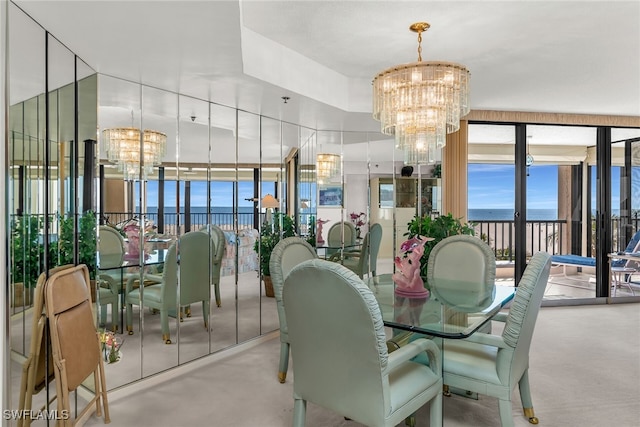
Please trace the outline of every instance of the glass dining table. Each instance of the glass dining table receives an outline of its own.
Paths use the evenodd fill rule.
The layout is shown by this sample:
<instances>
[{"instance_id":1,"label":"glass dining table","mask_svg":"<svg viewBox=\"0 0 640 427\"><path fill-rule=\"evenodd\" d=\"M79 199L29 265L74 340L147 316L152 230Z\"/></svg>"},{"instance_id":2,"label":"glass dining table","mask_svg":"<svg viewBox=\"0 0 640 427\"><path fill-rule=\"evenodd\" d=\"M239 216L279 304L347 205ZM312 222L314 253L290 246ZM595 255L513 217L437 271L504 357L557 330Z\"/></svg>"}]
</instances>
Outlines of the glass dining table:
<instances>
[{"instance_id":1,"label":"glass dining table","mask_svg":"<svg viewBox=\"0 0 640 427\"><path fill-rule=\"evenodd\" d=\"M97 267L99 276L107 275L120 284L118 291L120 298L120 325L124 325L125 286L128 280L134 280L144 284L144 274L151 273L155 273L159 266L163 265L168 250L164 249L157 249L145 255L143 260L139 254L133 255L125 254L123 259L121 255L101 254L98 251L98 265ZM120 333L124 328L120 327Z\"/></svg>"},{"instance_id":2,"label":"glass dining table","mask_svg":"<svg viewBox=\"0 0 640 427\"><path fill-rule=\"evenodd\" d=\"M482 292L468 291L454 283L439 292L433 291L426 297L414 298L408 297L395 292L396 287L390 274L383 274L367 281L368 286L373 292L379 304L385 326L393 328L395 335L402 331L412 332L437 337L451 339L460 339L468 337L481 328L507 304L512 300L516 291L516 287L497 285L488 290Z\"/></svg>"}]
</instances>

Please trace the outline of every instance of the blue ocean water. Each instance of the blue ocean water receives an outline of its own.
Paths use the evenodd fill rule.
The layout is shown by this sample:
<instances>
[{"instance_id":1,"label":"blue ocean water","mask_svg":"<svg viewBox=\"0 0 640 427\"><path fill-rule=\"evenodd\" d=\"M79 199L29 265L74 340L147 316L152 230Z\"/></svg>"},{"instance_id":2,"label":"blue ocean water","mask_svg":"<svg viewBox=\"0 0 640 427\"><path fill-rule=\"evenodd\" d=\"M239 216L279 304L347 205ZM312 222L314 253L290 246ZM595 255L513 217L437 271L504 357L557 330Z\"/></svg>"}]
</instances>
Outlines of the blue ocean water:
<instances>
[{"instance_id":1,"label":"blue ocean water","mask_svg":"<svg viewBox=\"0 0 640 427\"><path fill-rule=\"evenodd\" d=\"M514 209L468 209L468 221L479 220L514 220ZM527 220L539 221L542 220L557 220L557 209L529 209L527 212Z\"/></svg>"},{"instance_id":2,"label":"blue ocean water","mask_svg":"<svg viewBox=\"0 0 640 427\"><path fill-rule=\"evenodd\" d=\"M233 224L233 207L212 207L211 212L212 218L214 223L223 224ZM207 207L203 206L193 206L190 208L191 214L191 224L205 224L209 222L207 219ZM241 224L253 224L253 207L239 207L238 211L240 218L239 220ZM175 224L177 216L175 207L166 207L164 211L165 225ZM157 222L157 218L158 208L154 206L148 206L147 211L149 218ZM181 207L181 219L180 221L183 225L185 221L184 212L184 207Z\"/></svg>"}]
</instances>

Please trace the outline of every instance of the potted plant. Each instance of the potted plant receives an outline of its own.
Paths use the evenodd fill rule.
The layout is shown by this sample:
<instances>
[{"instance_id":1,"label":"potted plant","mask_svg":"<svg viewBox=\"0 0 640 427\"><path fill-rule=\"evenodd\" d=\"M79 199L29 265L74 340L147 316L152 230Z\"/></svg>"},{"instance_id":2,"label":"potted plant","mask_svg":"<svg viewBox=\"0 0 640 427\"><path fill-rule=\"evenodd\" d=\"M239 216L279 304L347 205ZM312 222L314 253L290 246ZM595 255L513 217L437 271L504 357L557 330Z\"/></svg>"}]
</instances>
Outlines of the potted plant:
<instances>
[{"instance_id":1,"label":"potted plant","mask_svg":"<svg viewBox=\"0 0 640 427\"><path fill-rule=\"evenodd\" d=\"M450 212L449 214L440 216L433 218L429 216L418 217L417 214L408 224L408 232L404 234L410 239L417 236L421 236L433 238L433 240L426 242L424 246L424 251L420 259L421 267L420 275L423 279L426 287L428 288L428 284L426 280L428 259L432 249L439 242L445 238L450 236L463 234L474 235L475 231L471 224L462 223L459 218L454 218Z\"/></svg>"},{"instance_id":2,"label":"potted plant","mask_svg":"<svg viewBox=\"0 0 640 427\"><path fill-rule=\"evenodd\" d=\"M78 263L87 265L91 282L91 293L95 292L95 282L97 263L97 221L96 214L92 211L87 211L79 217L78 224L78 232L74 235L74 216L70 215L66 217L59 216L58 256L57 265L74 264L74 252L75 242L78 241ZM95 295L92 296L95 301Z\"/></svg>"},{"instance_id":3,"label":"potted plant","mask_svg":"<svg viewBox=\"0 0 640 427\"><path fill-rule=\"evenodd\" d=\"M260 234L260 238L255 241L254 248L255 252L259 254L259 272L262 276L265 286L265 292L267 297L275 297L269 269L270 256L276 244L283 238L295 236L294 222L292 218L276 211L273 218L273 223L265 222L262 227Z\"/></svg>"},{"instance_id":4,"label":"potted plant","mask_svg":"<svg viewBox=\"0 0 640 427\"><path fill-rule=\"evenodd\" d=\"M317 243L316 238L317 240L316 233L316 222L315 217L314 215L310 215L308 225L308 229L309 231L306 240L311 246L315 248Z\"/></svg>"},{"instance_id":5,"label":"potted plant","mask_svg":"<svg viewBox=\"0 0 640 427\"><path fill-rule=\"evenodd\" d=\"M44 245L39 241L44 225L44 216L40 215L18 215L12 220L11 227L11 240L13 259L11 270L14 293L14 297L12 303L13 307L18 307L31 304L32 291L35 287L39 276L43 268L44 260Z\"/></svg>"}]
</instances>

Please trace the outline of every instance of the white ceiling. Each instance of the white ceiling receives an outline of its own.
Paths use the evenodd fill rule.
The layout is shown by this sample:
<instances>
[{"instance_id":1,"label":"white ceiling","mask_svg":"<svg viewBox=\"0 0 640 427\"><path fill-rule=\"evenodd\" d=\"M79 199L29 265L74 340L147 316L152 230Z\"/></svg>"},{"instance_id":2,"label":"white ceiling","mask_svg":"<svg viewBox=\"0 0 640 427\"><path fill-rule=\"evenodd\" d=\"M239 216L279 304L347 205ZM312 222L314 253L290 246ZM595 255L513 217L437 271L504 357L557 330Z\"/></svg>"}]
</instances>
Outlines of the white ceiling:
<instances>
[{"instance_id":1,"label":"white ceiling","mask_svg":"<svg viewBox=\"0 0 640 427\"><path fill-rule=\"evenodd\" d=\"M460 62L471 70L471 109L640 116L640 1L632 1L212 1L103 1L13 0L19 6L98 72L319 129L377 131L380 125L371 118L371 79L384 68L417 60L417 39L407 28L415 21L428 21L432 27L423 37L422 59ZM492 142L486 133L478 142ZM284 95L291 98L285 105L281 99Z\"/></svg>"}]
</instances>

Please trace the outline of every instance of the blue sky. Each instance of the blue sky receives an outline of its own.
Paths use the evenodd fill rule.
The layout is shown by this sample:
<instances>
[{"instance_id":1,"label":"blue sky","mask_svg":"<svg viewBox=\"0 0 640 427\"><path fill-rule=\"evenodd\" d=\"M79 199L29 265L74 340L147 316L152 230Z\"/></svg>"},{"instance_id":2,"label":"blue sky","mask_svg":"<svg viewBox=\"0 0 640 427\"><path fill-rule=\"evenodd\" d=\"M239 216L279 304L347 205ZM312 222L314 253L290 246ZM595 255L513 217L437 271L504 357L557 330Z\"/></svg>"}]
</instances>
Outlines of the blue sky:
<instances>
[{"instance_id":1,"label":"blue sky","mask_svg":"<svg viewBox=\"0 0 640 427\"><path fill-rule=\"evenodd\" d=\"M515 166L511 164L468 164L468 209L513 209L515 201ZM529 169L529 176L527 180L527 208L532 209L556 209L558 193L557 174L558 167L554 165L532 165Z\"/></svg>"},{"instance_id":2,"label":"blue sky","mask_svg":"<svg viewBox=\"0 0 640 427\"><path fill-rule=\"evenodd\" d=\"M233 194L233 184L230 182L211 181L211 188L212 206L221 207L228 207L232 206ZM198 181L193 181L191 184L191 206L196 207L203 207L207 206L206 196L207 198L206 182ZM253 206L253 202L244 200L253 198L253 182L241 181L238 186L239 194L239 207L249 207ZM175 181L167 181L165 184L165 206L175 205L176 193L176 188ZM158 199L158 190L157 181L149 181L147 187L147 198L149 206L155 206ZM263 182L262 197L269 193L274 194L274 187L272 182ZM184 183L181 183L181 206L184 206Z\"/></svg>"},{"instance_id":3,"label":"blue sky","mask_svg":"<svg viewBox=\"0 0 640 427\"><path fill-rule=\"evenodd\" d=\"M511 164L468 164L468 209L513 209L515 197L515 166ZM558 165L536 165L530 166L527 182L527 203L529 209L557 209L558 187ZM231 182L212 181L212 206L223 207L231 206L233 194L233 186ZM206 206L206 183L193 181L191 185L192 206ZM239 183L239 207L251 207L252 203L244 199L253 197L253 182L243 181ZM612 207L615 211L619 204L620 167L612 167ZM173 206L176 195L176 182L168 181L165 185L165 203ZM158 194L156 181L149 181L147 188L149 206L154 206ZM635 184L631 203L634 209L640 209L640 185ZM596 197L595 175L595 167L592 173L592 206L595 210ZM274 194L273 183L265 182L262 189L262 197L268 193ZM640 168L634 167L632 183L640 183ZM184 199L184 189L181 193L181 206Z\"/></svg>"}]
</instances>

